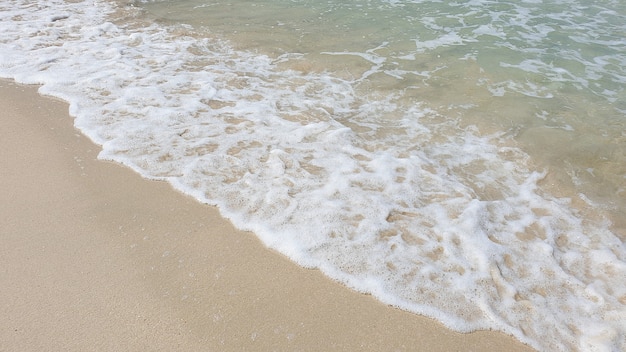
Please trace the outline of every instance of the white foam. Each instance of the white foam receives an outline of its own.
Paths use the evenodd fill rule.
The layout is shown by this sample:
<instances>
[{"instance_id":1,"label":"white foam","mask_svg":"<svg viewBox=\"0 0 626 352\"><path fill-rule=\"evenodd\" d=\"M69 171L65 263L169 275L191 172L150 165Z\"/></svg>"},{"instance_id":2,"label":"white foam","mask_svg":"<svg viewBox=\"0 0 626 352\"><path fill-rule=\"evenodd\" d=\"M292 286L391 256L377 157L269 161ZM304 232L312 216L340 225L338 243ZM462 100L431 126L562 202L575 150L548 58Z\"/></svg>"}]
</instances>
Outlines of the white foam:
<instances>
[{"instance_id":1,"label":"white foam","mask_svg":"<svg viewBox=\"0 0 626 352\"><path fill-rule=\"evenodd\" d=\"M452 32L443 35L435 39L429 40L415 40L416 48L418 52L423 52L427 50L432 50L441 47L456 45L461 45L467 42L476 41L473 39L469 39L461 37L458 33Z\"/></svg>"},{"instance_id":2,"label":"white foam","mask_svg":"<svg viewBox=\"0 0 626 352\"><path fill-rule=\"evenodd\" d=\"M0 75L26 83L44 84L40 92L67 100L78 128L103 147L100 157L126 164L146 177L164 180L201 201L217 206L238 227L256 232L264 242L303 266L316 267L331 277L394 306L430 316L457 330L496 329L511 334L541 350L618 350L623 347L626 286L626 248L604 223L581 219L568 199L555 198L539 187L547 172L534 170L528 156L502 134L485 135L415 101L360 86L380 72L400 80L413 75L426 79L440 68L412 70L390 69L386 43L361 52L326 52L334 57L357 56L369 65L361 76L349 81L335 74L282 70L278 65L304 59L301 55L285 55L277 59L236 50L219 39L201 38L189 27L125 26L109 23L110 5L88 0L83 3L8 1L0 5L0 28L5 38L0 44ZM427 51L470 43L487 28L472 31L451 31L434 40L418 41L414 53L396 55L410 60ZM534 82L508 81L487 86L500 96L514 92L549 99L551 92ZM528 59L518 64L502 64L506 68L533 73L551 72L564 80L577 80L575 73ZM443 28L431 20L432 27Z\"/></svg>"}]
</instances>

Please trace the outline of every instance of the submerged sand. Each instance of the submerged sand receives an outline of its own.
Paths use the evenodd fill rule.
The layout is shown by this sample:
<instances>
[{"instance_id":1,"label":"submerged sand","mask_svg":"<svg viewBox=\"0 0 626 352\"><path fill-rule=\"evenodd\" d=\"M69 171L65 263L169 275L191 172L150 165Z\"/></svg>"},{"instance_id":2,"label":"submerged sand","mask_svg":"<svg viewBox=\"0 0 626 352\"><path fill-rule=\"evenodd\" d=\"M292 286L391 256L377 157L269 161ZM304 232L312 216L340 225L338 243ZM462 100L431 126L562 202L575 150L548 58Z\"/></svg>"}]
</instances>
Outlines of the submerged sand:
<instances>
[{"instance_id":1,"label":"submerged sand","mask_svg":"<svg viewBox=\"0 0 626 352\"><path fill-rule=\"evenodd\" d=\"M0 318L0 351L293 351L532 351L506 334L494 332L454 333L433 320L386 306L367 295L355 292L325 277L319 271L300 268L281 255L264 247L252 233L238 231L213 208L199 203L175 191L166 183L145 180L130 170L116 164L96 160L99 148L74 129L65 103L38 95L36 88L0 79L0 164Z\"/></svg>"}]
</instances>

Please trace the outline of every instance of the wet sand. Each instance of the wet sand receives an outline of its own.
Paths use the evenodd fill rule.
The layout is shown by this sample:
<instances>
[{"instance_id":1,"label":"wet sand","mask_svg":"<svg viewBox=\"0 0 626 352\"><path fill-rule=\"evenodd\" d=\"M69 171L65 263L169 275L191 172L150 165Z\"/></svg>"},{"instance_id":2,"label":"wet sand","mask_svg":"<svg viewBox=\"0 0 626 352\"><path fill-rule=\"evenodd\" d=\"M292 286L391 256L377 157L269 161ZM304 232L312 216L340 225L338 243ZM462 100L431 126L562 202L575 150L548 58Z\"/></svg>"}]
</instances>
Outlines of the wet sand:
<instances>
[{"instance_id":1,"label":"wet sand","mask_svg":"<svg viewBox=\"0 0 626 352\"><path fill-rule=\"evenodd\" d=\"M281 255L267 248L251 233L238 231L212 207L201 204L175 191L167 183L145 180L130 170L113 163L96 160L99 148L73 128L66 103L37 95L37 87L20 85L0 79L0 181L0 320L0 351L396 351L532 351L506 334L491 332L461 334L452 332L433 320L395 309L334 282L317 271L300 268Z\"/></svg>"}]
</instances>

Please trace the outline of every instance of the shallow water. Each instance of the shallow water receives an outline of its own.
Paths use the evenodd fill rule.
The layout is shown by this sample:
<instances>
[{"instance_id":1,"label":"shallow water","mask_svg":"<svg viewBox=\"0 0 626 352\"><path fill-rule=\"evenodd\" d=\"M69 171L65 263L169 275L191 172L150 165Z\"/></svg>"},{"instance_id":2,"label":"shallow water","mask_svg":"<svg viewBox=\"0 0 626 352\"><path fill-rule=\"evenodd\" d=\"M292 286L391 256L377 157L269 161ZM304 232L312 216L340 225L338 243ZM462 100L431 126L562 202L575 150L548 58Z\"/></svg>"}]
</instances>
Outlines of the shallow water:
<instances>
[{"instance_id":1,"label":"shallow water","mask_svg":"<svg viewBox=\"0 0 626 352\"><path fill-rule=\"evenodd\" d=\"M210 2L193 0L122 3L9 2L2 5L1 75L26 83L44 84L42 92L68 100L78 128L104 147L100 157L124 163L147 177L166 180L182 191L217 207L240 228L254 231L267 244L304 266L318 268L331 277L392 305L433 317L455 330L498 329L542 350L623 350L626 345L626 221L626 24L626 8L618 2L471 1L466 3L388 1L320 2L316 1Z\"/></svg>"}]
</instances>

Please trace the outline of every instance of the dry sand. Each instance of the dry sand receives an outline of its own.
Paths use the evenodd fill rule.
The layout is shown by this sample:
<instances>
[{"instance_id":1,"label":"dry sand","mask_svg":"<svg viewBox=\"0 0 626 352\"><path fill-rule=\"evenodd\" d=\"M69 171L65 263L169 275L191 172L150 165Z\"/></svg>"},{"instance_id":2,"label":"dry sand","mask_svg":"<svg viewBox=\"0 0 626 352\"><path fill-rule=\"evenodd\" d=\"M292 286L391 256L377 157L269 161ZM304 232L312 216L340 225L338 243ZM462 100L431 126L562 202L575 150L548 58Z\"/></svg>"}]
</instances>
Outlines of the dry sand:
<instances>
[{"instance_id":1,"label":"dry sand","mask_svg":"<svg viewBox=\"0 0 626 352\"><path fill-rule=\"evenodd\" d=\"M36 88L0 79L0 240L0 351L335 351L531 351L528 347L501 333L489 332L458 334L429 319L388 307L369 296L352 291L324 277L319 271L300 268L279 254L264 247L253 234L236 230L211 207L203 205L173 190L165 183L144 180L130 170L116 164L95 160L99 148L74 129L65 103L37 95Z\"/></svg>"}]
</instances>

